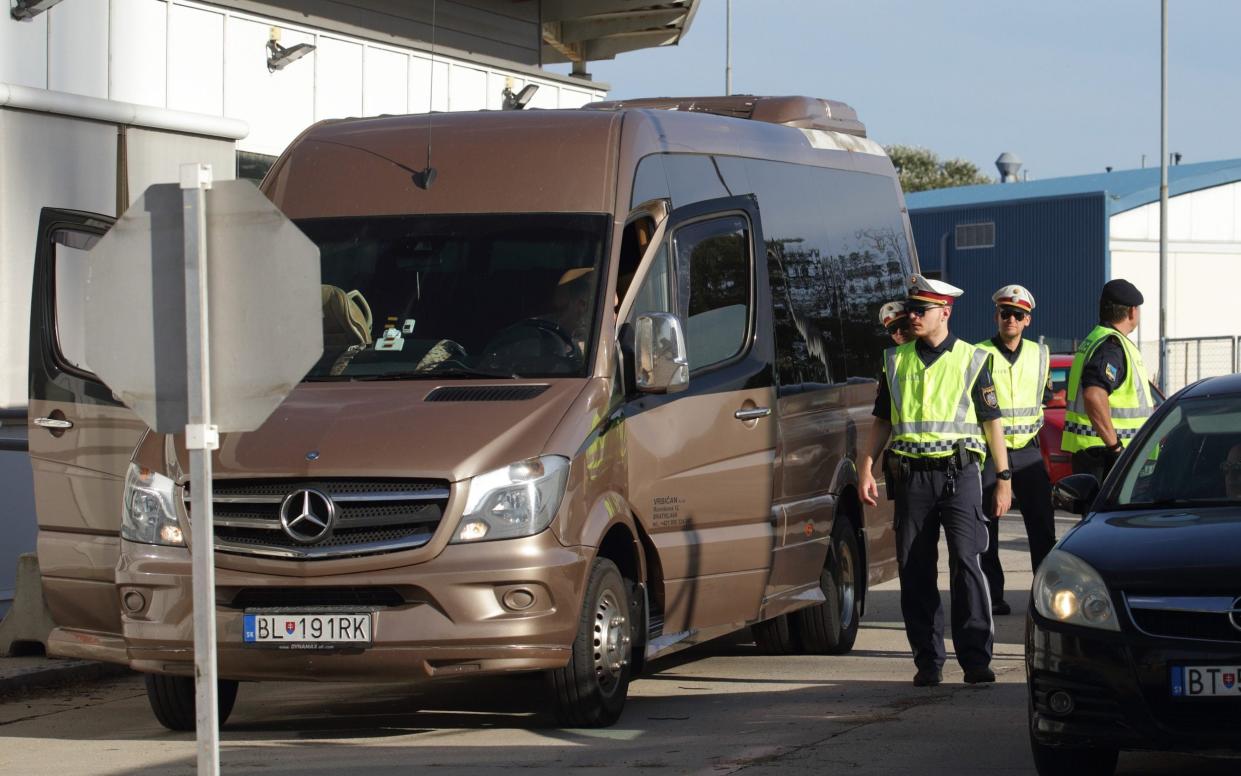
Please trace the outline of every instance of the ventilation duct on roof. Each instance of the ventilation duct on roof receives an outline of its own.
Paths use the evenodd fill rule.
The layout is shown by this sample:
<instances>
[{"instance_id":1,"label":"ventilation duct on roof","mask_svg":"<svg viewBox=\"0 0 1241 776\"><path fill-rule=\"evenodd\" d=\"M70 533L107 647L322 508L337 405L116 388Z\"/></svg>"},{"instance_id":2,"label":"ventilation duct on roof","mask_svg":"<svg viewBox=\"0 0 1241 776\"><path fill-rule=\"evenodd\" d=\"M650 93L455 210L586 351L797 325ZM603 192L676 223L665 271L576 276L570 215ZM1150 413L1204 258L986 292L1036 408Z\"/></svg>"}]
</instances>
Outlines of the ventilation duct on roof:
<instances>
[{"instance_id":1,"label":"ventilation duct on roof","mask_svg":"<svg viewBox=\"0 0 1241 776\"><path fill-rule=\"evenodd\" d=\"M1001 177L1001 182L1005 183L1018 182L1018 172L1022 165L1021 160L1015 155L1009 152L1004 152L996 159L995 163Z\"/></svg>"}]
</instances>

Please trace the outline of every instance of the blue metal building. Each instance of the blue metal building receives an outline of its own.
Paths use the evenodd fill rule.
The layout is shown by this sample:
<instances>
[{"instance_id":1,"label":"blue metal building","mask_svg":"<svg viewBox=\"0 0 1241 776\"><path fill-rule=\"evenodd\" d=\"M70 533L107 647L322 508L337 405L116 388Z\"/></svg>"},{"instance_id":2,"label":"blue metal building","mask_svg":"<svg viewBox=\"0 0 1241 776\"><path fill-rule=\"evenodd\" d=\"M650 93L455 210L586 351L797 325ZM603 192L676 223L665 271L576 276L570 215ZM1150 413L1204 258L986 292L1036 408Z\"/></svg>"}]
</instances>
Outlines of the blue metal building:
<instances>
[{"instance_id":1,"label":"blue metal building","mask_svg":"<svg viewBox=\"0 0 1241 776\"><path fill-rule=\"evenodd\" d=\"M1038 306L1028 335L1045 337L1054 350L1069 350L1073 339L1082 337L1097 321L1097 301L1103 284L1112 277L1109 241L1110 217L1159 200L1159 168L1148 168L1016 183L1003 183L934 190L907 195L907 206L922 271L966 290L953 313L953 332L972 342L994 335L992 293L1006 283L1019 283L1031 289ZM1169 167L1169 197L1241 180L1241 158ZM1146 288L1148 301L1157 302L1158 288Z\"/></svg>"}]
</instances>

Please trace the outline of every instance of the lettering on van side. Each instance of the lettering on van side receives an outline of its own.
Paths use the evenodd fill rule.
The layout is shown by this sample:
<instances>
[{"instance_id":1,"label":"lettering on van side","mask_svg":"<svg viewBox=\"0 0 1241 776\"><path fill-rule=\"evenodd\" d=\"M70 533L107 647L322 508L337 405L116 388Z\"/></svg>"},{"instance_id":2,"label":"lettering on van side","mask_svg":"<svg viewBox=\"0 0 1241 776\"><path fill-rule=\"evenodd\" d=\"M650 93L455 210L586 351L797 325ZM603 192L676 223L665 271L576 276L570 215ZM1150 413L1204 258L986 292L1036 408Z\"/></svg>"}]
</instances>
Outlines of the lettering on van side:
<instances>
[{"instance_id":1,"label":"lettering on van side","mask_svg":"<svg viewBox=\"0 0 1241 776\"><path fill-rule=\"evenodd\" d=\"M675 496L664 496L653 499L652 522L654 527L665 528L676 528L685 527L688 523L688 518L682 516L682 508L687 501L683 498Z\"/></svg>"}]
</instances>

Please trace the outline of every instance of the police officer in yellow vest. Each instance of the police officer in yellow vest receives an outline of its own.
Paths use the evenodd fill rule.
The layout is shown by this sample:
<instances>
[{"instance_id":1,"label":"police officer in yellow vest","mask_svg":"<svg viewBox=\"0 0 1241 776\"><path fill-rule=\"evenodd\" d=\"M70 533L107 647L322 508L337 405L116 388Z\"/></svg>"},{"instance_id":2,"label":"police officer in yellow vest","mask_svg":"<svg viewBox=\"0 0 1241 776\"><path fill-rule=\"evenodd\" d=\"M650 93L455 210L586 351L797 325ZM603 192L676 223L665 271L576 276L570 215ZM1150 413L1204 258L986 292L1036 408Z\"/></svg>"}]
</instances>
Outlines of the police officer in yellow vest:
<instances>
[{"instance_id":1,"label":"police officer in yellow vest","mask_svg":"<svg viewBox=\"0 0 1241 776\"><path fill-rule=\"evenodd\" d=\"M1001 411L1013 490L1025 523L1032 566L1036 570L1055 543L1054 512L1051 500L1051 485L1038 444L1038 433L1044 422L1043 405L1051 396L1049 380L1050 360L1048 348L1040 343L1024 341L1023 334L1031 322L1036 300L1024 286L1013 284L998 289L993 297L997 335L977 346L992 354L991 370ZM989 522L989 544L980 561L988 582L993 615L1008 615L1012 610L1004 598L1004 575L998 552L998 518ZM990 502L997 478L993 461L989 459L982 470L984 503Z\"/></svg>"},{"instance_id":2,"label":"police officer in yellow vest","mask_svg":"<svg viewBox=\"0 0 1241 776\"><path fill-rule=\"evenodd\" d=\"M909 329L909 321L905 309L905 300L887 302L881 306L879 314L880 321L895 344L900 345L911 340L912 336Z\"/></svg>"},{"instance_id":3,"label":"police officer in yellow vest","mask_svg":"<svg viewBox=\"0 0 1241 776\"><path fill-rule=\"evenodd\" d=\"M1067 386L1065 423L1061 448L1071 454L1074 473L1091 473L1102 482L1124 448L1154 410L1148 379L1140 352L1128 337L1138 326L1143 295L1133 284L1123 279L1113 279L1104 285L1099 304L1099 323L1080 344L1075 355Z\"/></svg>"},{"instance_id":4,"label":"police officer in yellow vest","mask_svg":"<svg viewBox=\"0 0 1241 776\"><path fill-rule=\"evenodd\" d=\"M989 448L1002 475L989 514L1003 515L1011 503L1011 485L997 396L990 374L987 353L953 336L948 329L952 300L963 292L948 283L913 275L905 307L915 340L885 351L885 380L880 383L870 441L859 464L859 485L865 504L876 505L879 493L873 472L874 460L892 437L884 467L889 488L894 488L902 614L917 669L913 682L916 687L940 684L945 658L942 605L937 584L940 526L946 534L950 558L951 623L955 649L967 683L994 682L991 667L993 633L989 594L978 556L987 549L987 513L984 509L979 467Z\"/></svg>"}]
</instances>

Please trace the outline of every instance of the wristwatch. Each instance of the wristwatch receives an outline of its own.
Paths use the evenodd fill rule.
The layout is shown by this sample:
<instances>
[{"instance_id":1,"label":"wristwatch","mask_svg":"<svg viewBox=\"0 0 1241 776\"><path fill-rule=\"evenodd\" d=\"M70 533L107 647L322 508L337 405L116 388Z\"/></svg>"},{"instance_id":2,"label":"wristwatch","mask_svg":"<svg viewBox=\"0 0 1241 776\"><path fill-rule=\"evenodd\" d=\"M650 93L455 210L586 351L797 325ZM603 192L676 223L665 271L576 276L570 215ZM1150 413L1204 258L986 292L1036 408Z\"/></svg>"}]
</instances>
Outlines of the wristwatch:
<instances>
[{"instance_id":1,"label":"wristwatch","mask_svg":"<svg viewBox=\"0 0 1241 776\"><path fill-rule=\"evenodd\" d=\"M1008 481L1011 480L1013 474L1011 468L1007 468L996 473L996 476L998 480Z\"/></svg>"},{"instance_id":2,"label":"wristwatch","mask_svg":"<svg viewBox=\"0 0 1241 776\"><path fill-rule=\"evenodd\" d=\"M1109 451L1114 452L1119 452L1123 450L1123 446L1122 442L1118 438L1116 443L1113 445L1109 445L1105 448Z\"/></svg>"}]
</instances>

